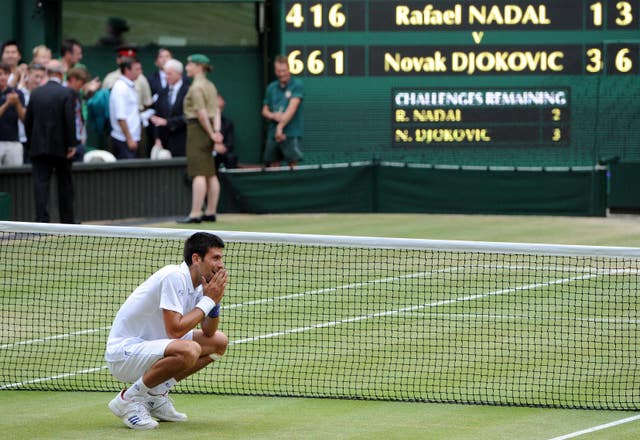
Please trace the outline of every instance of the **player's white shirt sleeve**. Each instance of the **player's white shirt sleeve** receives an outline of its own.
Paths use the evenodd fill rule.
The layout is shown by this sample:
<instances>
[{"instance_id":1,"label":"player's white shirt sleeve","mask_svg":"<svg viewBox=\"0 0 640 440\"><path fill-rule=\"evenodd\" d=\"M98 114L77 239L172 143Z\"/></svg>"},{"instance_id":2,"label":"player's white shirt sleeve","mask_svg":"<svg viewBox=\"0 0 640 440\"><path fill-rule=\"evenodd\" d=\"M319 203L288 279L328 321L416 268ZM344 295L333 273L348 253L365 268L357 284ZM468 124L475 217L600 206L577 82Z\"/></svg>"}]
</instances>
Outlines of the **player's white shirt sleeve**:
<instances>
[{"instance_id":1,"label":"player's white shirt sleeve","mask_svg":"<svg viewBox=\"0 0 640 440\"><path fill-rule=\"evenodd\" d=\"M159 305L160 309L163 309L176 312L182 315L186 314L189 310L185 310L185 306L184 301L186 300L187 292L186 286L182 277L178 276L174 273L170 273L161 280L160 285L160 298Z\"/></svg>"},{"instance_id":2,"label":"player's white shirt sleeve","mask_svg":"<svg viewBox=\"0 0 640 440\"><path fill-rule=\"evenodd\" d=\"M175 265L166 266L152 275L135 290L127 299L121 307L114 320L107 343L106 357L107 361L119 360L123 355L123 348L133 342L137 342L164 339L169 339L164 323L163 310L171 310L183 315L192 310L197 302L202 296L202 290L200 286L195 290L186 262L179 266Z\"/></svg>"}]
</instances>

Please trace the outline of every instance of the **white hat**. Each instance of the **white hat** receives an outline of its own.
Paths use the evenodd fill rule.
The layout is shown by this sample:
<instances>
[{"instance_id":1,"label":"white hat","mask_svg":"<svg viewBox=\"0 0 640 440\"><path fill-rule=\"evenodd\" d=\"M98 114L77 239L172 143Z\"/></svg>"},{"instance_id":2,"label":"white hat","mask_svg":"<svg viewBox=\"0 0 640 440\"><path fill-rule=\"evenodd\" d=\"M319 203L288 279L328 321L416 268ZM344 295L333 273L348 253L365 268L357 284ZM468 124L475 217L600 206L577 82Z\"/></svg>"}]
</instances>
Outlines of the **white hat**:
<instances>
[{"instance_id":1,"label":"white hat","mask_svg":"<svg viewBox=\"0 0 640 440\"><path fill-rule=\"evenodd\" d=\"M116 157L111 153L107 151L103 150L93 150L85 153L83 160L84 163L108 163L117 161Z\"/></svg>"},{"instance_id":2,"label":"white hat","mask_svg":"<svg viewBox=\"0 0 640 440\"><path fill-rule=\"evenodd\" d=\"M170 151L159 146L155 145L151 148L150 157L153 160L158 160L171 159L172 155Z\"/></svg>"}]
</instances>

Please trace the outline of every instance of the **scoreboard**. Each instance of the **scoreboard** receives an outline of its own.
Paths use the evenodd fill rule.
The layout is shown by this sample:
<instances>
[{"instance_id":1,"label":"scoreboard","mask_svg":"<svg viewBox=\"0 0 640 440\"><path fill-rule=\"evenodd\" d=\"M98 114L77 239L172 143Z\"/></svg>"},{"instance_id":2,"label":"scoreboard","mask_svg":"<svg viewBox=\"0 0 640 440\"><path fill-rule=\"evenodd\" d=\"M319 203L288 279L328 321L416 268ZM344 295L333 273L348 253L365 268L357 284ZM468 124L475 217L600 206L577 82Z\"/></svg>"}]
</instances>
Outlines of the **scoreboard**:
<instances>
[{"instance_id":1,"label":"scoreboard","mask_svg":"<svg viewBox=\"0 0 640 440\"><path fill-rule=\"evenodd\" d=\"M616 156L632 160L640 155L640 0L455 1L335 0L278 1L279 51L288 57L292 73L305 81L304 115L305 125L304 147L311 159L329 153L346 159L379 157L384 160L399 160L458 165L488 165L553 166L593 165L600 158Z\"/></svg>"}]
</instances>

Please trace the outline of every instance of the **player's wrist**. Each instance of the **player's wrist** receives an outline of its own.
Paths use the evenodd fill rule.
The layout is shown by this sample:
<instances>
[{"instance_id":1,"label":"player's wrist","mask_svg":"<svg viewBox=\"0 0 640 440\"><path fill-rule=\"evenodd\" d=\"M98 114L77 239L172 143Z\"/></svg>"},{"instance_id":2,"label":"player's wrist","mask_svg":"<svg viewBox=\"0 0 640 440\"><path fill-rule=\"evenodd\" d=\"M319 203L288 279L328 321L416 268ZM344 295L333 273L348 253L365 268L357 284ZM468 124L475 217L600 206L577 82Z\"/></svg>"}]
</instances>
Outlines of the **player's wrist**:
<instances>
[{"instance_id":1,"label":"player's wrist","mask_svg":"<svg viewBox=\"0 0 640 440\"><path fill-rule=\"evenodd\" d=\"M214 306L214 308L206 315L210 318L215 318L219 317L220 313L220 305L219 303Z\"/></svg>"},{"instance_id":2,"label":"player's wrist","mask_svg":"<svg viewBox=\"0 0 640 440\"><path fill-rule=\"evenodd\" d=\"M207 296L203 296L203 298L196 304L196 308L197 308L201 309L204 313L205 316L209 315L209 313L213 310L216 305L215 301Z\"/></svg>"}]
</instances>

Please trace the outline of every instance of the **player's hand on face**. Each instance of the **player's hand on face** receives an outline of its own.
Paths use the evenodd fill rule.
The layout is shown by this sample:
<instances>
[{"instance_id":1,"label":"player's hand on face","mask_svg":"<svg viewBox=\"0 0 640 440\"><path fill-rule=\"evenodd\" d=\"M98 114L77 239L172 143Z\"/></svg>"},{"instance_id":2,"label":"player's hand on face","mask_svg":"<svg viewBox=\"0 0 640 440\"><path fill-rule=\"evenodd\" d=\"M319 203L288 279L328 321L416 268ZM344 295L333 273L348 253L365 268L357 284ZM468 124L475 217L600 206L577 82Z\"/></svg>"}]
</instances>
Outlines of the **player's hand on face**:
<instances>
[{"instance_id":1,"label":"player's hand on face","mask_svg":"<svg viewBox=\"0 0 640 440\"><path fill-rule=\"evenodd\" d=\"M204 295L210 297L217 305L221 301L227 284L228 276L226 270L222 269L217 271L208 282L204 276L202 277L203 293Z\"/></svg>"}]
</instances>

